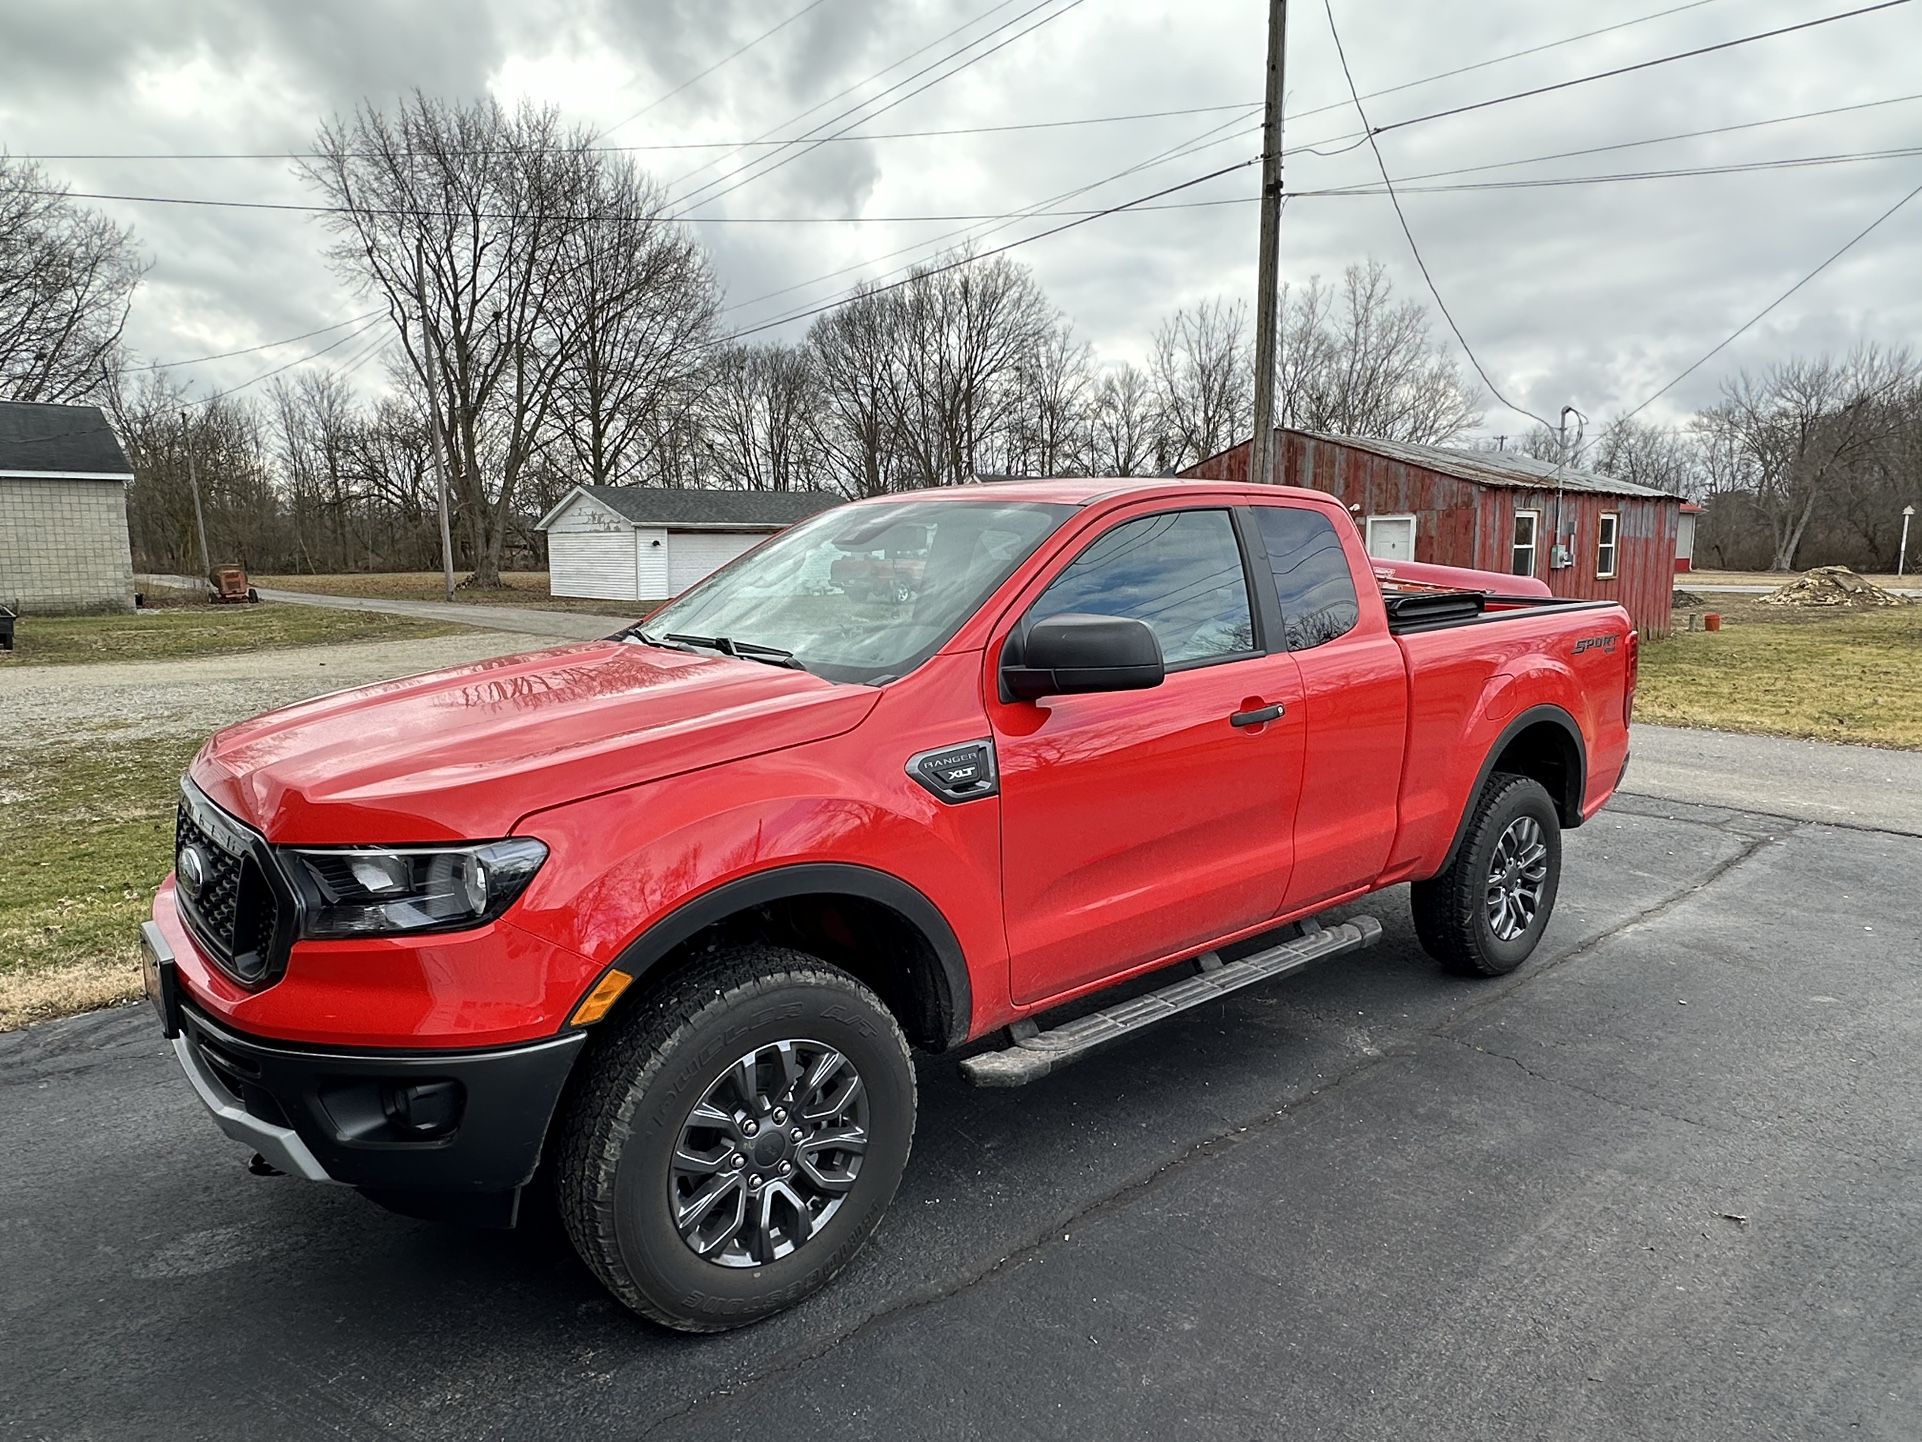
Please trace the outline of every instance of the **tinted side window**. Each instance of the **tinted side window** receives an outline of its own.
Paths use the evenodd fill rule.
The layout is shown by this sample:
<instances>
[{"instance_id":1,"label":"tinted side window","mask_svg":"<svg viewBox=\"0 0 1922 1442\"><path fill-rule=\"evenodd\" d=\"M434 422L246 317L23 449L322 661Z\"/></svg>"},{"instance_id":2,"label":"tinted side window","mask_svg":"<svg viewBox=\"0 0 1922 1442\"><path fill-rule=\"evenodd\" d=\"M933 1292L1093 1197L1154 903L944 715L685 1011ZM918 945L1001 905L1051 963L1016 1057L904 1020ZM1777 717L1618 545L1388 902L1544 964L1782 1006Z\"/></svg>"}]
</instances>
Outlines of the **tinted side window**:
<instances>
[{"instance_id":1,"label":"tinted side window","mask_svg":"<svg viewBox=\"0 0 1922 1442\"><path fill-rule=\"evenodd\" d=\"M1290 650L1306 650L1345 635L1359 622L1359 607L1351 569L1335 529L1327 517L1317 511L1285 507L1257 506L1260 532L1272 566Z\"/></svg>"},{"instance_id":2,"label":"tinted side window","mask_svg":"<svg viewBox=\"0 0 1922 1442\"><path fill-rule=\"evenodd\" d=\"M1221 510L1193 510L1158 514L1119 525L1093 542L1041 595L1030 614L1033 621L1071 612L1141 619L1156 633L1168 666L1250 652L1254 649L1252 618L1239 547L1228 512Z\"/></svg>"}]
</instances>

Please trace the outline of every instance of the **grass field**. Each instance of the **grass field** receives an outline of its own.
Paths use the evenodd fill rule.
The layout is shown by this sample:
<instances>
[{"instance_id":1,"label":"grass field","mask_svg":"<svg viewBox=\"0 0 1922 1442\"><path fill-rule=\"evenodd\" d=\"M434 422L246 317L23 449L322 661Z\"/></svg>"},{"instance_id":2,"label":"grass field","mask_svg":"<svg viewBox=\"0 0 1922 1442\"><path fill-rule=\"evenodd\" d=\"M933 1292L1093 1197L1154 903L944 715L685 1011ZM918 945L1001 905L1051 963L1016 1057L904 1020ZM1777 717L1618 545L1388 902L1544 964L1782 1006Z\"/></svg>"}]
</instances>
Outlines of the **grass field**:
<instances>
[{"instance_id":1,"label":"grass field","mask_svg":"<svg viewBox=\"0 0 1922 1442\"><path fill-rule=\"evenodd\" d=\"M1663 724L1706 727L1907 749L1922 749L1922 603L1863 611L1769 607L1754 597L1711 597L1709 607L1725 618L1720 633L1679 631L1667 641L1651 643L1643 650L1636 719ZM1687 612L1677 611L1678 625L1684 625Z\"/></svg>"},{"instance_id":2,"label":"grass field","mask_svg":"<svg viewBox=\"0 0 1922 1442\"><path fill-rule=\"evenodd\" d=\"M393 573L253 576L255 586L331 595L442 602L446 600L441 572L399 572ZM456 603L542 607L589 613L638 616L660 603L554 597L548 592L549 576L546 572L503 572L504 587L498 590L456 589L453 597Z\"/></svg>"},{"instance_id":3,"label":"grass field","mask_svg":"<svg viewBox=\"0 0 1922 1442\"><path fill-rule=\"evenodd\" d=\"M256 605L177 607L158 612L78 617L22 617L17 626L15 651L0 653L0 666L174 659L343 642L414 639L459 631L461 627L372 612L334 610L301 605L263 603Z\"/></svg>"},{"instance_id":4,"label":"grass field","mask_svg":"<svg viewBox=\"0 0 1922 1442\"><path fill-rule=\"evenodd\" d=\"M0 887L0 1030L121 1001L138 994L137 933L155 889L170 868L177 780L199 744L190 738L115 741L93 738L82 744L0 749L0 856L4 856L5 884Z\"/></svg>"}]
</instances>

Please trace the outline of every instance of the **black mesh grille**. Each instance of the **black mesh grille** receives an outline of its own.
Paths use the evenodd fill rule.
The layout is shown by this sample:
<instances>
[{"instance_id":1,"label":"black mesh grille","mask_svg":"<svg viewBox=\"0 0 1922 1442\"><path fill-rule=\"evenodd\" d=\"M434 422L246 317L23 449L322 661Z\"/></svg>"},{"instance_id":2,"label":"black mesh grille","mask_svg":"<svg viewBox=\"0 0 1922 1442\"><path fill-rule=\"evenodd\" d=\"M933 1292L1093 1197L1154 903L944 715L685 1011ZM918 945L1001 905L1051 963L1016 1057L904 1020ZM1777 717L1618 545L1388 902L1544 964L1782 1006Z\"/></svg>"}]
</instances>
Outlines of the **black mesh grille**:
<instances>
[{"instance_id":1,"label":"black mesh grille","mask_svg":"<svg viewBox=\"0 0 1922 1442\"><path fill-rule=\"evenodd\" d=\"M220 817L209 815L207 823L226 833L225 840L196 821L193 804L183 800L176 815L176 851L192 847L198 855L204 874L196 893L190 892L183 880L178 890L181 911L192 932L224 970L244 984L261 984L282 959L275 954L281 907L275 889L263 873L257 851L238 854L227 848L244 844ZM201 798L198 805L211 805Z\"/></svg>"},{"instance_id":2,"label":"black mesh grille","mask_svg":"<svg viewBox=\"0 0 1922 1442\"><path fill-rule=\"evenodd\" d=\"M197 936L224 960L230 958L234 950L242 868L241 858L231 855L196 823L184 802L177 812L176 852L190 845L198 851L205 868L205 878L196 895L182 897L187 918Z\"/></svg>"}]
</instances>

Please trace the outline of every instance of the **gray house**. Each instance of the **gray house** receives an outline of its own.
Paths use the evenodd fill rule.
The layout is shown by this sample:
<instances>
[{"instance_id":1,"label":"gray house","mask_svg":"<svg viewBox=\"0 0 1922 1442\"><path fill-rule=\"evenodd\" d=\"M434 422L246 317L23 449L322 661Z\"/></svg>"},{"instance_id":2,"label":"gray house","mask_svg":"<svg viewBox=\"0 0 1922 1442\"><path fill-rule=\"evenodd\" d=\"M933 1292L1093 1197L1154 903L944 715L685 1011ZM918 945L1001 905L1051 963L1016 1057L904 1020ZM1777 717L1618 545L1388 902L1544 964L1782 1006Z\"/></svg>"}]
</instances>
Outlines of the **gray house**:
<instances>
[{"instance_id":1,"label":"gray house","mask_svg":"<svg viewBox=\"0 0 1922 1442\"><path fill-rule=\"evenodd\" d=\"M822 491L772 491L577 485L538 522L548 538L550 589L552 595L623 600L656 600L677 595L780 529L839 503L844 498Z\"/></svg>"},{"instance_id":2,"label":"gray house","mask_svg":"<svg viewBox=\"0 0 1922 1442\"><path fill-rule=\"evenodd\" d=\"M98 406L0 402L0 603L31 613L132 610L133 588L127 517L127 485L133 479L130 462Z\"/></svg>"}]
</instances>

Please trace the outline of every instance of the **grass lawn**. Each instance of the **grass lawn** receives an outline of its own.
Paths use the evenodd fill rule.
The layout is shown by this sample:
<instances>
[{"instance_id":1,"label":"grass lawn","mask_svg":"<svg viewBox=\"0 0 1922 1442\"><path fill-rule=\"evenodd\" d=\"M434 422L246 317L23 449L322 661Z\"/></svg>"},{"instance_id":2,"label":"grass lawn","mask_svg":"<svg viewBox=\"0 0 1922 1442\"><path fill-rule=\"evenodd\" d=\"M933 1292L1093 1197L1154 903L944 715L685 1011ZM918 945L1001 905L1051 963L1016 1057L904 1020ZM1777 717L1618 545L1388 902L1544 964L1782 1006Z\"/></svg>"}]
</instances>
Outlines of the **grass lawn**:
<instances>
[{"instance_id":1,"label":"grass lawn","mask_svg":"<svg viewBox=\"0 0 1922 1442\"><path fill-rule=\"evenodd\" d=\"M254 576L255 586L323 594L384 599L445 602L443 573L436 572ZM639 615L659 604L655 601L634 602L602 599L558 598L550 595L548 572L504 572L502 590L463 589L457 584L453 599L458 603L524 606L613 615Z\"/></svg>"},{"instance_id":2,"label":"grass lawn","mask_svg":"<svg viewBox=\"0 0 1922 1442\"><path fill-rule=\"evenodd\" d=\"M192 738L112 742L98 738L70 746L0 748L0 875L0 1031L38 1018L72 1013L132 998L140 993L137 930L148 911L152 893L171 866L176 783L200 743Z\"/></svg>"},{"instance_id":3,"label":"grass lawn","mask_svg":"<svg viewBox=\"0 0 1922 1442\"><path fill-rule=\"evenodd\" d=\"M1768 607L1754 597L1718 596L1706 608L1722 613L1724 629L1718 633L1677 631L1669 640L1647 644L1642 653L1636 719L1661 724L1706 727L1907 749L1922 749L1922 604L1857 611ZM1677 611L1677 625L1686 625L1686 612Z\"/></svg>"},{"instance_id":4,"label":"grass lawn","mask_svg":"<svg viewBox=\"0 0 1922 1442\"><path fill-rule=\"evenodd\" d=\"M152 613L75 617L21 617L17 626L15 651L0 653L0 670L9 664L61 664L172 659L341 642L414 639L457 632L461 627L378 613L325 609L309 605L263 603L256 605L180 607Z\"/></svg>"}]
</instances>

